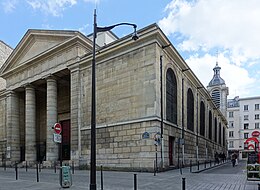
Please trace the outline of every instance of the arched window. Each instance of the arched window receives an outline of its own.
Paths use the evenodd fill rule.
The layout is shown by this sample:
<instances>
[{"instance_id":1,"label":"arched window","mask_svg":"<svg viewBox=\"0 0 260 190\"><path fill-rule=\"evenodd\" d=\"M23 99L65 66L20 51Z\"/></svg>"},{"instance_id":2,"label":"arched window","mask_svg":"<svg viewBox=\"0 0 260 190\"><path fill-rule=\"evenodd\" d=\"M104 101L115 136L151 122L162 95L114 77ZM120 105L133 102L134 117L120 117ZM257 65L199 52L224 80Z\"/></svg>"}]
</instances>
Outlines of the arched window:
<instances>
[{"instance_id":1,"label":"arched window","mask_svg":"<svg viewBox=\"0 0 260 190\"><path fill-rule=\"evenodd\" d=\"M214 139L216 143L217 141L217 118L215 118L214 127Z\"/></svg>"},{"instance_id":2,"label":"arched window","mask_svg":"<svg viewBox=\"0 0 260 190\"><path fill-rule=\"evenodd\" d=\"M225 142L226 138L225 140L225 136L226 130L225 132L225 127L223 125L223 145L224 147L226 143Z\"/></svg>"},{"instance_id":3,"label":"arched window","mask_svg":"<svg viewBox=\"0 0 260 190\"><path fill-rule=\"evenodd\" d=\"M214 90L213 90L211 95L212 97L212 99L217 108L221 107L220 106L220 90L216 89Z\"/></svg>"},{"instance_id":4,"label":"arched window","mask_svg":"<svg viewBox=\"0 0 260 190\"><path fill-rule=\"evenodd\" d=\"M187 128L192 131L194 131L194 97L191 89L189 87L187 94Z\"/></svg>"},{"instance_id":5,"label":"arched window","mask_svg":"<svg viewBox=\"0 0 260 190\"><path fill-rule=\"evenodd\" d=\"M222 142L221 139L222 138L221 131L222 130L221 123L219 123L219 144L221 145Z\"/></svg>"},{"instance_id":6,"label":"arched window","mask_svg":"<svg viewBox=\"0 0 260 190\"><path fill-rule=\"evenodd\" d=\"M213 112L209 111L209 125L208 125L209 127L208 132L208 136L211 141L212 139L212 113Z\"/></svg>"},{"instance_id":7,"label":"arched window","mask_svg":"<svg viewBox=\"0 0 260 190\"><path fill-rule=\"evenodd\" d=\"M172 69L168 69L166 75L166 119L171 122L175 124L177 124L177 83L175 75Z\"/></svg>"},{"instance_id":8,"label":"arched window","mask_svg":"<svg viewBox=\"0 0 260 190\"><path fill-rule=\"evenodd\" d=\"M201 100L200 107L200 135L205 136L205 106L203 102Z\"/></svg>"}]
</instances>

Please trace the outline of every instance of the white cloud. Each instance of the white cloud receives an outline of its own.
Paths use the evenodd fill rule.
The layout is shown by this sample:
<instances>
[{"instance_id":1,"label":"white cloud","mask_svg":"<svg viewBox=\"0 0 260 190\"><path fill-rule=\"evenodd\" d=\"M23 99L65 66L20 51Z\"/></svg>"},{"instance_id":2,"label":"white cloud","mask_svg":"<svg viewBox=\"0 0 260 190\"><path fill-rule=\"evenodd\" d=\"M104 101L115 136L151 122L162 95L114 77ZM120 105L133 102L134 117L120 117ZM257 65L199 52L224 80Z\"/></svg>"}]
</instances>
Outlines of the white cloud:
<instances>
[{"instance_id":1,"label":"white cloud","mask_svg":"<svg viewBox=\"0 0 260 190\"><path fill-rule=\"evenodd\" d=\"M166 17L159 21L159 25L168 36L175 33L180 33L188 39L181 46L183 49L188 51L196 49L205 48L206 51L214 47L219 47L230 50L232 60L239 65L251 58L260 59L260 23L257 18L260 18L260 4L259 0L252 0L248 1L242 0L206 0L189 1L183 0L174 0L168 4L165 10L168 13Z\"/></svg>"},{"instance_id":2,"label":"white cloud","mask_svg":"<svg viewBox=\"0 0 260 190\"><path fill-rule=\"evenodd\" d=\"M27 3L35 10L39 9L40 10L47 14L50 14L57 17L60 16L62 16L62 11L63 11L68 7L70 7L76 4L77 4L77 0L27 0Z\"/></svg>"},{"instance_id":3,"label":"white cloud","mask_svg":"<svg viewBox=\"0 0 260 190\"><path fill-rule=\"evenodd\" d=\"M221 67L221 75L229 89L230 93L229 97L233 98L235 95L244 96L259 96L260 92L259 84L260 78L256 71L260 70L260 23L257 18L260 18L260 0L252 0L248 1L242 0L172 0L165 8L166 16L159 21L159 25L162 29L170 38L181 54L184 53L187 62L194 72L206 87L213 76L213 69L216 63L216 58L215 53L217 49L221 51L218 62Z\"/></svg>"},{"instance_id":4,"label":"white cloud","mask_svg":"<svg viewBox=\"0 0 260 190\"><path fill-rule=\"evenodd\" d=\"M14 11L16 7L16 6L18 3L18 1L16 0L6 0L1 3L5 13L10 13Z\"/></svg>"},{"instance_id":5,"label":"white cloud","mask_svg":"<svg viewBox=\"0 0 260 190\"><path fill-rule=\"evenodd\" d=\"M250 95L248 89L255 85L256 81L257 80L249 76L249 74L247 70L236 65L230 63L229 59L222 54L219 54L218 59L218 63L221 68L220 72L220 76L224 79L227 87L229 87L229 97L233 98L233 97L237 95L242 96L248 96ZM188 59L186 61L191 68L192 70L206 88L210 81L213 77L214 74L213 69L215 66L217 61L215 56L212 56L208 54L204 54L206 55L200 57L196 56L192 56Z\"/></svg>"}]
</instances>

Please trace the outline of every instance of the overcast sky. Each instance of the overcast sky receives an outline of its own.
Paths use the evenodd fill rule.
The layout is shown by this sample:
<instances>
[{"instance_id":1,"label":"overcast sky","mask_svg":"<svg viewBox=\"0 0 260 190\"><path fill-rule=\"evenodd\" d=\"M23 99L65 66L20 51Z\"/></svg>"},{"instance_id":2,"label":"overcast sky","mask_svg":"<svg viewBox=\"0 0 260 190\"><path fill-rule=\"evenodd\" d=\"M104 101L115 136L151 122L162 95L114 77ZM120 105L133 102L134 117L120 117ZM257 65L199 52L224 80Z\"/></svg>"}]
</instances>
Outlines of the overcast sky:
<instances>
[{"instance_id":1,"label":"overcast sky","mask_svg":"<svg viewBox=\"0 0 260 190\"><path fill-rule=\"evenodd\" d=\"M139 29L156 22L162 29L206 88L213 75L213 70L217 60L221 69L221 77L225 80L226 84L229 88L229 98L236 96L245 97L260 96L260 72L259 68L260 50L260 0L146 0L101 0L97 1L93 0L0 0L0 20L1 26L0 35L0 39L14 48L19 42L28 29L63 29L78 30L85 34L92 33L93 23L93 9L97 8L98 18L98 25L102 26L114 24L120 22L129 22L136 23ZM120 37L133 31L126 27L119 27L113 31Z\"/></svg>"}]
</instances>

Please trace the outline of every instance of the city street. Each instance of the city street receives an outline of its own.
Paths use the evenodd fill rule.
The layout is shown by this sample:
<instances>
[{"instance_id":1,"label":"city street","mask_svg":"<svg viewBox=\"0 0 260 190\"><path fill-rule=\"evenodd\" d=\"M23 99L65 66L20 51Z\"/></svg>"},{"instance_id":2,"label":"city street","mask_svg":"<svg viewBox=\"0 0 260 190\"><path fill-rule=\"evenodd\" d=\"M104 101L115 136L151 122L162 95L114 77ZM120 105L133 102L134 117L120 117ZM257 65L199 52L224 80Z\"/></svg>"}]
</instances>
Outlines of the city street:
<instances>
[{"instance_id":1,"label":"city street","mask_svg":"<svg viewBox=\"0 0 260 190\"><path fill-rule=\"evenodd\" d=\"M169 190L182 190L182 178L185 178L185 184L187 190L237 190L258 190L258 182L248 182L246 179L246 162L240 162L239 165L233 168L229 162L222 165L197 173L190 173L190 168L184 168L181 175L179 170L173 170L156 174L156 176L152 173L117 172L107 171L103 171L104 181L104 190L132 190L134 185L133 184L134 174L137 174L137 189L144 190L156 190L160 189ZM36 181L36 169L30 169L26 172L25 168L18 168L18 180L16 180L15 169L13 168L7 168L6 171L2 168L0 168L0 190L20 189L23 190L40 190L44 189L53 190L62 189L59 184L59 172L55 173L54 170L48 169L42 169L39 175L39 182ZM73 185L69 188L72 190L81 190L89 188L89 171L77 170L72 174L73 180ZM100 170L97 173L97 183L98 189L101 189L100 182ZM192 169L194 172L196 167Z\"/></svg>"}]
</instances>

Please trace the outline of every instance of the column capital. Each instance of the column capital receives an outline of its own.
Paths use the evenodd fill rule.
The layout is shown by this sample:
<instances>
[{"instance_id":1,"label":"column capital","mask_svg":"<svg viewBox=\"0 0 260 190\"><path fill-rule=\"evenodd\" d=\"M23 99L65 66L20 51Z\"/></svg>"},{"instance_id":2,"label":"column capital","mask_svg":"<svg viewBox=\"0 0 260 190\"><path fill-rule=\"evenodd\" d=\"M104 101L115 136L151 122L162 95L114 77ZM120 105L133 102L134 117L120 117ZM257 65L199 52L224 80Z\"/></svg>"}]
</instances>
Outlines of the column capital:
<instances>
[{"instance_id":1,"label":"column capital","mask_svg":"<svg viewBox=\"0 0 260 190\"><path fill-rule=\"evenodd\" d=\"M56 81L58 79L55 75L51 74L49 74L44 76L43 75L42 79L47 80L55 80Z\"/></svg>"}]
</instances>

